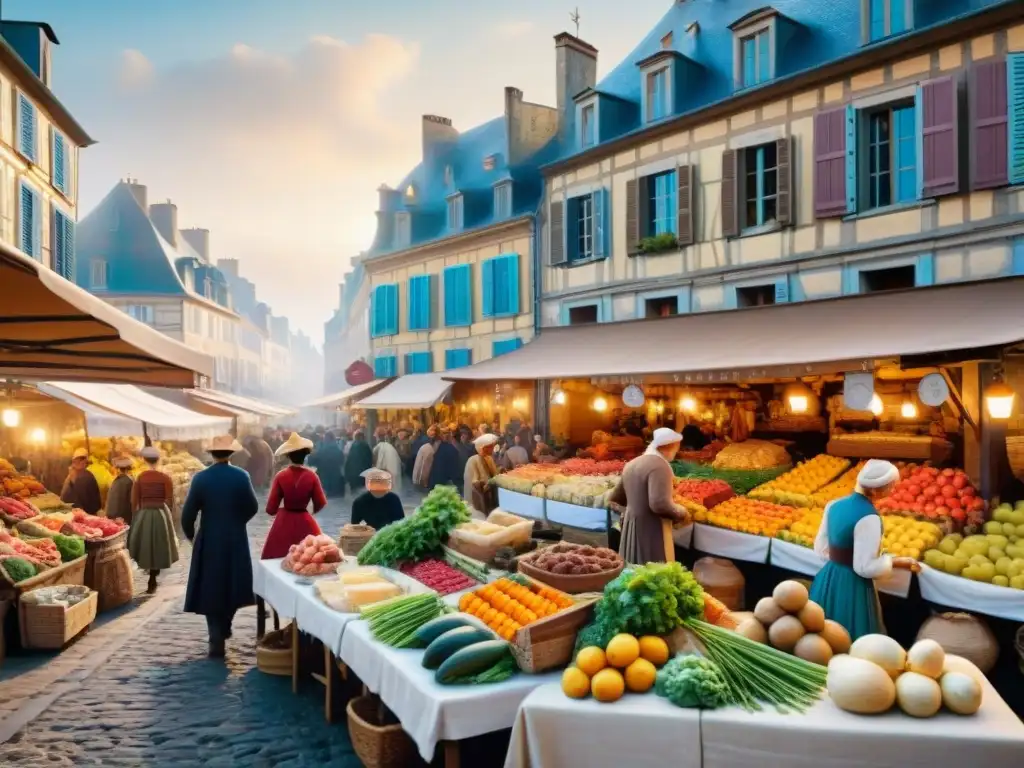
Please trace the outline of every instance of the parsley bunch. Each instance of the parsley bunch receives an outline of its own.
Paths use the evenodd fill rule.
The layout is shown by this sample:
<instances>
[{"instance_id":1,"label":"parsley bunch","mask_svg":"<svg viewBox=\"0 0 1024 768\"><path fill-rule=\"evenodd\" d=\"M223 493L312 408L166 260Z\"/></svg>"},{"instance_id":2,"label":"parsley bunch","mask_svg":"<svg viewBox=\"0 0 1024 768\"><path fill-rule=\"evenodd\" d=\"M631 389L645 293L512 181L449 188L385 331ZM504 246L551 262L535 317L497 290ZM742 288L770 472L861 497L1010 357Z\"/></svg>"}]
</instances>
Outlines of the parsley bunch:
<instances>
[{"instance_id":1,"label":"parsley bunch","mask_svg":"<svg viewBox=\"0 0 1024 768\"><path fill-rule=\"evenodd\" d=\"M376 533L357 555L360 565L374 565L389 567L398 563L419 561L430 555L439 553L450 532L459 525L471 521L471 513L454 486L439 485L428 494L419 508L409 517L386 526Z\"/></svg>"},{"instance_id":2,"label":"parsley bunch","mask_svg":"<svg viewBox=\"0 0 1024 768\"><path fill-rule=\"evenodd\" d=\"M604 596L597 606L596 620L605 632L611 635L623 632L639 636L649 634L664 635L670 633L689 619L702 617L704 610L703 590L691 572L678 563L650 563L646 565L624 569L622 573L605 587Z\"/></svg>"}]
</instances>

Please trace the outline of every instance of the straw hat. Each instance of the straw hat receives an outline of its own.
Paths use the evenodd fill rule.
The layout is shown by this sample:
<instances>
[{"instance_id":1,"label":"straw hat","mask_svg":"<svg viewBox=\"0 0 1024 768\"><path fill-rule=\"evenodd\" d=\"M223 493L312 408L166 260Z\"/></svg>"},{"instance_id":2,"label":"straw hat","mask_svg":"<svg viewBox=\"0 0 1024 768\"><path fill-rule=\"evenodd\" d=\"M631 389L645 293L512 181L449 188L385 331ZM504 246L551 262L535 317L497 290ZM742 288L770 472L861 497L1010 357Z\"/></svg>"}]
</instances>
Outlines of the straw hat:
<instances>
[{"instance_id":1,"label":"straw hat","mask_svg":"<svg viewBox=\"0 0 1024 768\"><path fill-rule=\"evenodd\" d=\"M280 456L285 455L302 450L312 450L314 446L311 440L301 437L298 433L292 432L288 439L278 447L275 452L275 456Z\"/></svg>"},{"instance_id":2,"label":"straw hat","mask_svg":"<svg viewBox=\"0 0 1024 768\"><path fill-rule=\"evenodd\" d=\"M364 478L367 484L374 483L391 483L392 477L390 473L385 470L377 468L369 468L361 473L360 477Z\"/></svg>"},{"instance_id":3,"label":"straw hat","mask_svg":"<svg viewBox=\"0 0 1024 768\"><path fill-rule=\"evenodd\" d=\"M213 439L209 448L209 452L227 452L229 451L233 453L241 450L241 446L233 436L229 435L221 435Z\"/></svg>"},{"instance_id":4,"label":"straw hat","mask_svg":"<svg viewBox=\"0 0 1024 768\"><path fill-rule=\"evenodd\" d=\"M73 453L72 460L80 459L81 458L88 459L89 454L87 450L83 448L77 448Z\"/></svg>"}]
</instances>

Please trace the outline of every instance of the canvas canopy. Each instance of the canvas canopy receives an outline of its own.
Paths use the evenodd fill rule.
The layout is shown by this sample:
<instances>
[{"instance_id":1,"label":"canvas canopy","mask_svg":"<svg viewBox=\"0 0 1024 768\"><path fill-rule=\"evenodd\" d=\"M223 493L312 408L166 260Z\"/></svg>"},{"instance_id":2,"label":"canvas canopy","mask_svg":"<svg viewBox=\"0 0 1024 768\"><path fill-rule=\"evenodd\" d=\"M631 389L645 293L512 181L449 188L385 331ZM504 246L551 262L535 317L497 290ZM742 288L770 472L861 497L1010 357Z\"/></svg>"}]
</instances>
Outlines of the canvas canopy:
<instances>
[{"instance_id":1,"label":"canvas canopy","mask_svg":"<svg viewBox=\"0 0 1024 768\"><path fill-rule=\"evenodd\" d=\"M378 391L360 400L358 404L359 408L380 410L393 409L419 409L432 407L446 397L453 385L452 382L444 380L440 374L410 374L396 379Z\"/></svg>"}]
</instances>

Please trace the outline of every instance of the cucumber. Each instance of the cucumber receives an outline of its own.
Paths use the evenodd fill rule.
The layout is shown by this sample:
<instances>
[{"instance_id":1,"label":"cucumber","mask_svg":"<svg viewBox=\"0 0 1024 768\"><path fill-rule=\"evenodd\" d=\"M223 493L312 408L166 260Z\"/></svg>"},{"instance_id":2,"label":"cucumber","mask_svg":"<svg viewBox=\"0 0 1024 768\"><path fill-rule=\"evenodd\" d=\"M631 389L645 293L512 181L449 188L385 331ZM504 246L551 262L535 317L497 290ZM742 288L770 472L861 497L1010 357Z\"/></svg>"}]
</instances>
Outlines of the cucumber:
<instances>
[{"instance_id":1,"label":"cucumber","mask_svg":"<svg viewBox=\"0 0 1024 768\"><path fill-rule=\"evenodd\" d=\"M469 614L463 613L455 613L436 618L421 626L415 633L415 638L419 645L424 647L428 646L441 635L453 629L461 627L473 626L479 628L484 628L484 625Z\"/></svg>"},{"instance_id":2,"label":"cucumber","mask_svg":"<svg viewBox=\"0 0 1024 768\"><path fill-rule=\"evenodd\" d=\"M468 646L487 640L494 640L494 634L488 630L472 626L462 626L448 631L437 638L429 645L424 653L422 664L425 669L436 669L445 661L456 652Z\"/></svg>"},{"instance_id":3,"label":"cucumber","mask_svg":"<svg viewBox=\"0 0 1024 768\"><path fill-rule=\"evenodd\" d=\"M502 659L508 651L508 643L503 640L486 640L462 648L447 658L436 671L435 676L436 682L443 684L459 678L475 675L488 669Z\"/></svg>"}]
</instances>

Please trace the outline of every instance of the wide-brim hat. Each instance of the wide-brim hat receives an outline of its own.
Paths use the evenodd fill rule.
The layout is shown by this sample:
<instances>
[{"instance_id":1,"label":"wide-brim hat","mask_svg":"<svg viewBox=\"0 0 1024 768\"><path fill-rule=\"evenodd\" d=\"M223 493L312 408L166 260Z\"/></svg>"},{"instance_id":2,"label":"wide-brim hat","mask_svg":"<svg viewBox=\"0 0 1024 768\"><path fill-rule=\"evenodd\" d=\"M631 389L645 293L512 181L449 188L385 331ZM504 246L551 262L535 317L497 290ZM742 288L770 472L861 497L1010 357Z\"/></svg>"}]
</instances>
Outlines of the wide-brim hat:
<instances>
[{"instance_id":1,"label":"wide-brim hat","mask_svg":"<svg viewBox=\"0 0 1024 768\"><path fill-rule=\"evenodd\" d=\"M161 456L159 449L153 446L146 446L140 450L139 454L143 459L152 460L158 460Z\"/></svg>"},{"instance_id":2,"label":"wide-brim hat","mask_svg":"<svg viewBox=\"0 0 1024 768\"><path fill-rule=\"evenodd\" d=\"M279 446L275 452L275 456L281 456L302 450L312 450L314 446L312 441L302 437L298 434L293 432L286 441Z\"/></svg>"},{"instance_id":3,"label":"wide-brim hat","mask_svg":"<svg viewBox=\"0 0 1024 768\"><path fill-rule=\"evenodd\" d=\"M360 476L368 483L392 483L392 477L390 473L385 470L378 468L370 468L360 473Z\"/></svg>"},{"instance_id":4,"label":"wide-brim hat","mask_svg":"<svg viewBox=\"0 0 1024 768\"><path fill-rule=\"evenodd\" d=\"M221 435L213 439L208 449L209 452L237 452L243 448L234 437L230 435Z\"/></svg>"},{"instance_id":5,"label":"wide-brim hat","mask_svg":"<svg viewBox=\"0 0 1024 768\"><path fill-rule=\"evenodd\" d=\"M72 460L83 458L88 459L89 455L87 450L83 448L78 448L73 452L72 456Z\"/></svg>"},{"instance_id":6,"label":"wide-brim hat","mask_svg":"<svg viewBox=\"0 0 1024 768\"><path fill-rule=\"evenodd\" d=\"M112 464L115 468L123 469L133 467L133 462L130 456L120 455L113 459Z\"/></svg>"}]
</instances>

